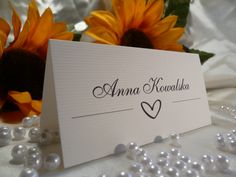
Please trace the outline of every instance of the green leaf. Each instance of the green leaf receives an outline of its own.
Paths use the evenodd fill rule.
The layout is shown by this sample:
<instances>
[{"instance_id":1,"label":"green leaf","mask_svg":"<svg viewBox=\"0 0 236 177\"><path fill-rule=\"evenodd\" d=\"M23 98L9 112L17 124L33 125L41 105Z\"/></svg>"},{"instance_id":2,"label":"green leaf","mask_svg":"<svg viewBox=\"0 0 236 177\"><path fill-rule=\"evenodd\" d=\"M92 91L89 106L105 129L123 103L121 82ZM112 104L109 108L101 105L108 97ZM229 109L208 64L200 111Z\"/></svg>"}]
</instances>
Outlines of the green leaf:
<instances>
[{"instance_id":1,"label":"green leaf","mask_svg":"<svg viewBox=\"0 0 236 177\"><path fill-rule=\"evenodd\" d=\"M200 59L201 63L202 64L210 58L214 56L215 54L214 53L210 53L203 51L202 51L195 49L190 49L185 46L184 45L184 50L188 53L192 53L199 54Z\"/></svg>"},{"instance_id":2,"label":"green leaf","mask_svg":"<svg viewBox=\"0 0 236 177\"><path fill-rule=\"evenodd\" d=\"M174 15L178 16L178 19L176 24L175 27L185 27L185 26L187 22L187 17L189 13L189 10L190 0L165 0L165 17L170 15Z\"/></svg>"}]
</instances>

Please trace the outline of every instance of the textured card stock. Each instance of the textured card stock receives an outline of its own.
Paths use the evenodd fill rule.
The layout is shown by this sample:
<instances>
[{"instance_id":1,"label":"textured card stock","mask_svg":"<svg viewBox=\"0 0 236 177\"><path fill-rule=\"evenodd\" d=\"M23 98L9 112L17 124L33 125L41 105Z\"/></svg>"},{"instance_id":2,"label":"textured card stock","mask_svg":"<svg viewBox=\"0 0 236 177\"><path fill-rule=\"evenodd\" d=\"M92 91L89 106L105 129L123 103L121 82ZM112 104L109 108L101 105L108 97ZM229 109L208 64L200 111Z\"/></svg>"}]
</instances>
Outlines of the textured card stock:
<instances>
[{"instance_id":1,"label":"textured card stock","mask_svg":"<svg viewBox=\"0 0 236 177\"><path fill-rule=\"evenodd\" d=\"M209 111L205 88L199 59L197 55L178 52L174 52L117 46L78 42L74 42L51 40L49 44L49 49L46 68L43 99L43 108L41 124L43 129L59 129L61 138L61 148L63 155L64 167L69 167L103 157L113 153L115 146L122 143L125 144L132 141L136 142L140 145L146 144L152 142L157 135L165 137L174 132L181 133L211 124L210 120Z\"/></svg>"}]
</instances>

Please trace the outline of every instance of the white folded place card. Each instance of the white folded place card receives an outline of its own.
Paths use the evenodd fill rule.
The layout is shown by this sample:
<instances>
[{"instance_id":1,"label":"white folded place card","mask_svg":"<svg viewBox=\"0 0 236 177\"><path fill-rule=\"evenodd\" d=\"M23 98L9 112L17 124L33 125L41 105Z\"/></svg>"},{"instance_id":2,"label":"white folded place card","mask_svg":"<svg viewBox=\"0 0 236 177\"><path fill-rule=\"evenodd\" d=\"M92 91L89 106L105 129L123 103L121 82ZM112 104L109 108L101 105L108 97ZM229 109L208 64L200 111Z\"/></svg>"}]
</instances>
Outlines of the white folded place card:
<instances>
[{"instance_id":1,"label":"white folded place card","mask_svg":"<svg viewBox=\"0 0 236 177\"><path fill-rule=\"evenodd\" d=\"M211 123L210 119L205 87L198 55L181 52L174 52L107 45L88 43L51 40L49 46L45 77L43 100L43 106L41 124L41 129L55 129L59 128L60 133L64 167L69 167L103 157L113 153L116 145L121 144L126 144L132 141L142 145L152 142L157 135L165 137L172 133L181 133L205 126Z\"/></svg>"}]
</instances>

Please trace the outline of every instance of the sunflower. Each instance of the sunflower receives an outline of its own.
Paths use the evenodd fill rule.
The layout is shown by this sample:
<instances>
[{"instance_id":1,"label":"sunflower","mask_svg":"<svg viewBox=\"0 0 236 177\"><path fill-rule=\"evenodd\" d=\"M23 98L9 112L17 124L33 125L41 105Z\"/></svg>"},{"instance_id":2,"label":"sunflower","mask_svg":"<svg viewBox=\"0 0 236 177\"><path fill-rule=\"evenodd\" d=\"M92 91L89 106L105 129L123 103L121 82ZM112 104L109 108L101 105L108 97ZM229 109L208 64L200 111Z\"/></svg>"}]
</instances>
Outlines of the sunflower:
<instances>
[{"instance_id":1,"label":"sunflower","mask_svg":"<svg viewBox=\"0 0 236 177\"><path fill-rule=\"evenodd\" d=\"M164 10L164 0L112 0L113 14L112 12L100 10L91 12L90 16L88 16L85 20L89 27L86 32L86 34L96 40L97 43L110 44L128 46L147 48L178 51L183 51L183 46L177 42L182 35L185 29L181 28L174 27L177 20L177 16L171 15L163 18Z\"/></svg>"},{"instance_id":2,"label":"sunflower","mask_svg":"<svg viewBox=\"0 0 236 177\"><path fill-rule=\"evenodd\" d=\"M40 113L43 85L45 65L48 43L49 39L72 40L73 36L73 33L67 31L67 27L65 23L54 22L53 18L53 14L50 8L47 8L41 16L40 15L35 0L32 0L29 4L27 18L22 28L21 21L14 7L10 4L13 12L12 17L14 40L6 47L10 30L10 26L4 19L0 18L0 110L3 112L7 110L15 109L14 104L18 107L24 115L38 114Z\"/></svg>"}]
</instances>

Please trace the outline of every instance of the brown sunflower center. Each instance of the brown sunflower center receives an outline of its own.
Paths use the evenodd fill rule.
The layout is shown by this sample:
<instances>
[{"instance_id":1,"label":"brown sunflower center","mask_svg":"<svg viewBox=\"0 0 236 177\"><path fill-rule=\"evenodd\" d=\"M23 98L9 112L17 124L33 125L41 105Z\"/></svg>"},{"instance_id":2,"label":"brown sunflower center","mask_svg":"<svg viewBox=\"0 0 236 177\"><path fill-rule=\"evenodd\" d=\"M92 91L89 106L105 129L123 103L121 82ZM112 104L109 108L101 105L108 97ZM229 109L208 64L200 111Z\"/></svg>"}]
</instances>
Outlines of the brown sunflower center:
<instances>
[{"instance_id":1,"label":"brown sunflower center","mask_svg":"<svg viewBox=\"0 0 236 177\"><path fill-rule=\"evenodd\" d=\"M121 39L121 45L124 46L140 47L143 48L149 48L153 49L154 48L152 43L150 39L149 39L145 33L137 29L136 29L132 28L134 29L129 29L129 30L125 32Z\"/></svg>"},{"instance_id":2,"label":"brown sunflower center","mask_svg":"<svg viewBox=\"0 0 236 177\"><path fill-rule=\"evenodd\" d=\"M37 55L28 51L20 49L11 49L13 50L5 51L3 54L1 59L0 60L0 96L4 97L5 96L7 95L8 91L19 91L21 92L26 91L30 92L31 95L33 99L41 99L42 97L43 85L44 78L45 62Z\"/></svg>"}]
</instances>

